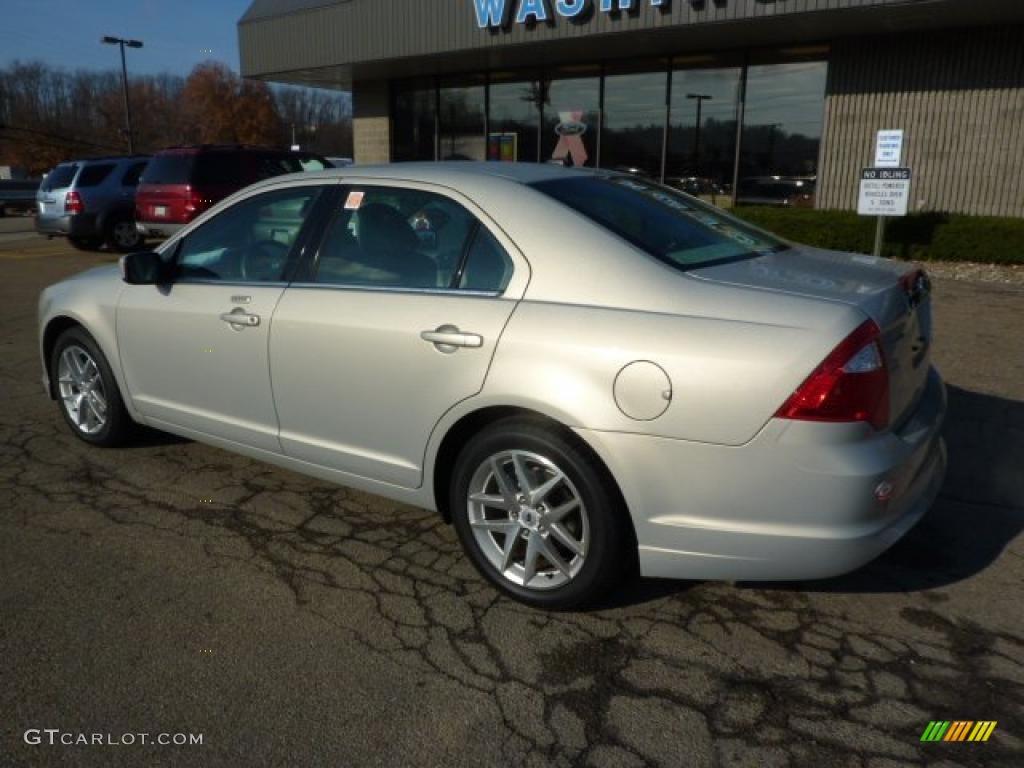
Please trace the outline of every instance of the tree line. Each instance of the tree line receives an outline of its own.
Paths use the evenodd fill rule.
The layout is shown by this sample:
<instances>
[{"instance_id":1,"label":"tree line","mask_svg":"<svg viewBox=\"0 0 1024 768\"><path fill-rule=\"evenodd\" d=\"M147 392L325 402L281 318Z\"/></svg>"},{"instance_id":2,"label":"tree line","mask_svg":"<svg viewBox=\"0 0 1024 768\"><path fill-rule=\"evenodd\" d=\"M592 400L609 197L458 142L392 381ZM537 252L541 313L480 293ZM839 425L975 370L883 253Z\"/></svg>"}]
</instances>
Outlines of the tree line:
<instances>
[{"instance_id":1,"label":"tree line","mask_svg":"<svg viewBox=\"0 0 1024 768\"><path fill-rule=\"evenodd\" d=\"M303 149L326 155L351 156L352 138L350 102L347 95L337 92L286 86L269 86L263 82L242 79L223 63L210 61L197 65L187 77L168 74L129 76L129 87L135 151L149 153L169 146L206 143L234 143L288 147L294 137ZM119 71L64 70L38 62L15 62L0 70L0 164L22 168L35 177L64 160L127 152L127 145L121 76Z\"/></svg>"}]
</instances>

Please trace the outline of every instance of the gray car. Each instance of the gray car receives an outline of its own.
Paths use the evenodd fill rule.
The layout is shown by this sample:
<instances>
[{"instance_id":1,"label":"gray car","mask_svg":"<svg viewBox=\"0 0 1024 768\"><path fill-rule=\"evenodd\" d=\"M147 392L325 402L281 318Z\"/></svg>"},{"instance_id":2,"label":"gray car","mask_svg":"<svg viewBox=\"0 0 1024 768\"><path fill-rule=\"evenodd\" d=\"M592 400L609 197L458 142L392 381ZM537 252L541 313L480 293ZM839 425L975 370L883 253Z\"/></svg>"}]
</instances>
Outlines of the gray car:
<instances>
[{"instance_id":1,"label":"gray car","mask_svg":"<svg viewBox=\"0 0 1024 768\"><path fill-rule=\"evenodd\" d=\"M119 157L105 157L62 163L56 166L43 180L36 195L37 210L36 231L51 236L65 236L74 247L85 250L97 249L105 243L112 249L123 252L139 249L144 241L144 235L137 231L135 220L135 191L149 158L145 154Z\"/></svg>"},{"instance_id":2,"label":"gray car","mask_svg":"<svg viewBox=\"0 0 1024 768\"><path fill-rule=\"evenodd\" d=\"M137 253L45 289L38 306L44 386L76 436L99 446L126 440L137 423L172 432L323 479L437 511L453 524L473 564L500 589L531 605L560 608L591 603L637 569L647 576L693 579L772 580L824 578L855 569L888 548L921 518L937 494L947 464L940 432L946 405L944 385L930 363L931 317L928 279L912 266L871 257L814 250L784 242L677 191L627 175L534 165L451 163L363 167L276 178L236 193L151 253Z\"/></svg>"}]
</instances>

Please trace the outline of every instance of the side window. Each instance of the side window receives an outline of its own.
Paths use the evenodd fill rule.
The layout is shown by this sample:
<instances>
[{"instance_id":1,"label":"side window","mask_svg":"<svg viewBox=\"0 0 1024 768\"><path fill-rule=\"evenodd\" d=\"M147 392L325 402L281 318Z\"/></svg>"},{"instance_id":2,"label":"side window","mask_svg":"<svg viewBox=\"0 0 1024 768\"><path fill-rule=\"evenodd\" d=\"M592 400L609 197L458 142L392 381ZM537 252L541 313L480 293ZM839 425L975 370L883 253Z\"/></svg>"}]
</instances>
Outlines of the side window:
<instances>
[{"instance_id":1,"label":"side window","mask_svg":"<svg viewBox=\"0 0 1024 768\"><path fill-rule=\"evenodd\" d=\"M198 279L237 282L276 282L284 279L290 256L303 224L321 191L321 187L304 186L260 194L241 201L187 235L178 250L176 278L180 280Z\"/></svg>"},{"instance_id":2,"label":"side window","mask_svg":"<svg viewBox=\"0 0 1024 768\"><path fill-rule=\"evenodd\" d=\"M485 227L480 226L477 230L470 247L458 287L465 290L499 293L504 291L512 277L513 269L513 262L503 247Z\"/></svg>"},{"instance_id":3,"label":"side window","mask_svg":"<svg viewBox=\"0 0 1024 768\"><path fill-rule=\"evenodd\" d=\"M99 185L110 173L116 165L107 163L101 163L87 166L81 172L77 180L76 186L81 187L93 187Z\"/></svg>"},{"instance_id":4,"label":"side window","mask_svg":"<svg viewBox=\"0 0 1024 768\"><path fill-rule=\"evenodd\" d=\"M458 203L444 196L416 189L371 186L350 188L343 194L339 210L329 228L319 253L317 282L413 289L451 289L465 252L468 241L476 229L477 222L474 216Z\"/></svg>"},{"instance_id":5,"label":"side window","mask_svg":"<svg viewBox=\"0 0 1024 768\"><path fill-rule=\"evenodd\" d=\"M122 178L121 182L122 186L134 187L138 185L141 175L147 164L146 162L140 162L132 165L127 169Z\"/></svg>"}]
</instances>

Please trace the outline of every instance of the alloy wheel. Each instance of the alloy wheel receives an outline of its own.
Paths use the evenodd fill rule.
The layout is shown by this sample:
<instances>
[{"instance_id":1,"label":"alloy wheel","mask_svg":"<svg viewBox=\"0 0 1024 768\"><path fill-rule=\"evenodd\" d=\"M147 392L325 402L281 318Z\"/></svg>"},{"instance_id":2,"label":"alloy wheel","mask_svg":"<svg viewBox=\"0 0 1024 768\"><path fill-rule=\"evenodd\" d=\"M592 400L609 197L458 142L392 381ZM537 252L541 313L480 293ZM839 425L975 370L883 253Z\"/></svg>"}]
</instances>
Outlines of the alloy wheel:
<instances>
[{"instance_id":1,"label":"alloy wheel","mask_svg":"<svg viewBox=\"0 0 1024 768\"><path fill-rule=\"evenodd\" d=\"M528 589L549 590L564 586L578 575L584 564L590 542L590 524L586 508L579 493L567 475L549 459L537 453L519 450L506 450L491 456L480 464L470 480L467 500L469 523L478 546L491 565L509 582Z\"/></svg>"},{"instance_id":2,"label":"alloy wheel","mask_svg":"<svg viewBox=\"0 0 1024 768\"><path fill-rule=\"evenodd\" d=\"M112 232L114 241L118 248L123 249L128 249L133 248L138 244L139 238L139 234L134 221L118 221L114 226Z\"/></svg>"},{"instance_id":3,"label":"alloy wheel","mask_svg":"<svg viewBox=\"0 0 1024 768\"><path fill-rule=\"evenodd\" d=\"M71 422L84 434L93 435L103 429L107 422L108 402L101 372L95 360L86 350L77 345L68 345L60 355L58 367L58 386L62 405Z\"/></svg>"}]
</instances>

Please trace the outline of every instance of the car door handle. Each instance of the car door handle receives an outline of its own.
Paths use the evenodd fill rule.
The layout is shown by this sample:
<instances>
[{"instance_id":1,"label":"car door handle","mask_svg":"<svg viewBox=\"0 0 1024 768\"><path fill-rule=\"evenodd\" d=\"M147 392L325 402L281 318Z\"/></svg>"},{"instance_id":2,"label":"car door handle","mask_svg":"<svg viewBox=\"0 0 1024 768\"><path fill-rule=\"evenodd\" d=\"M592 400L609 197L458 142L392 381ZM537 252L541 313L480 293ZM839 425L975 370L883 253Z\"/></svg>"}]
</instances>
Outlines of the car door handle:
<instances>
[{"instance_id":1,"label":"car door handle","mask_svg":"<svg viewBox=\"0 0 1024 768\"><path fill-rule=\"evenodd\" d=\"M220 315L220 319L234 327L238 326L247 327L252 327L259 326L260 322L260 315L252 314L246 312L239 307L234 310Z\"/></svg>"},{"instance_id":2,"label":"car door handle","mask_svg":"<svg viewBox=\"0 0 1024 768\"><path fill-rule=\"evenodd\" d=\"M458 348L480 348L483 344L483 337L477 334L460 331L457 326L446 324L432 330L423 330L420 335L421 339L435 345L439 351L448 353L453 352Z\"/></svg>"}]
</instances>

